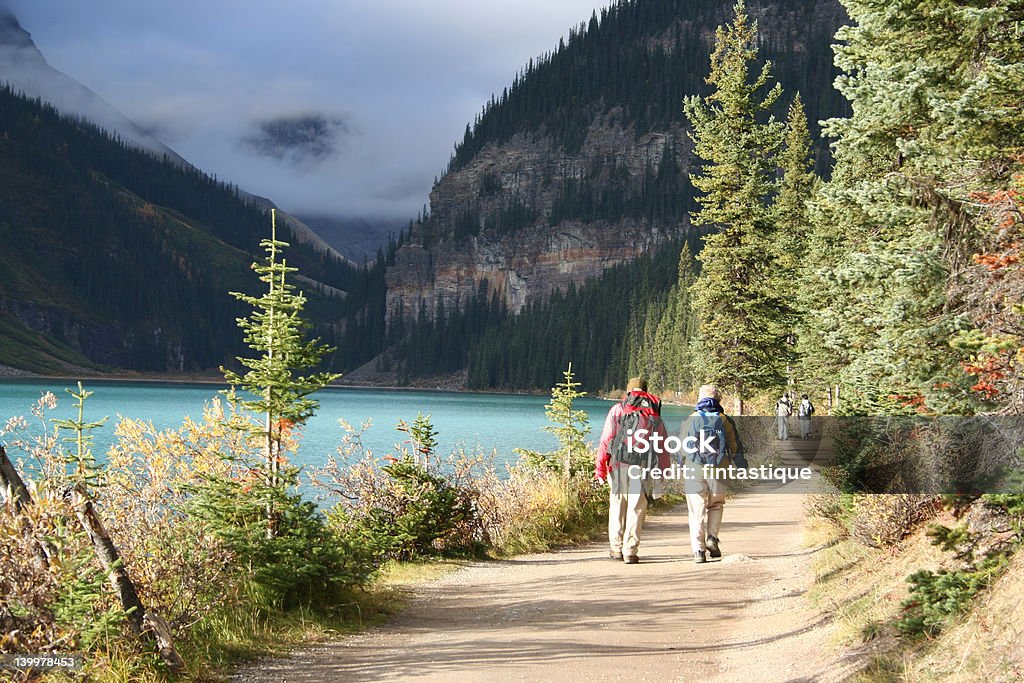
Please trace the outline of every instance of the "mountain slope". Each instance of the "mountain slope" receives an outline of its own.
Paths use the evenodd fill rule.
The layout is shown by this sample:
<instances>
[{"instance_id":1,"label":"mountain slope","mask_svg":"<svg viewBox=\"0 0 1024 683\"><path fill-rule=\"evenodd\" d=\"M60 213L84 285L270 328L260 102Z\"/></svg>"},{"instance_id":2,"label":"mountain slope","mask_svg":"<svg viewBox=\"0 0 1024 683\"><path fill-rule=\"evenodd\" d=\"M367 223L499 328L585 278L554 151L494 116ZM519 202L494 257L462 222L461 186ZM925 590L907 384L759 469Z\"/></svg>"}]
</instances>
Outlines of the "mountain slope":
<instances>
[{"instance_id":1,"label":"mountain slope","mask_svg":"<svg viewBox=\"0 0 1024 683\"><path fill-rule=\"evenodd\" d=\"M187 168L194 168L190 163L83 84L52 67L13 14L0 5L0 84L6 83L13 91L49 103L63 114L82 118L117 136L122 140L156 156ZM280 217L291 228L296 239L336 258L346 259L338 249L326 242L311 228L298 218L282 212ZM239 189L238 195L265 210L277 207L271 200L251 194Z\"/></svg>"},{"instance_id":2,"label":"mountain slope","mask_svg":"<svg viewBox=\"0 0 1024 683\"><path fill-rule=\"evenodd\" d=\"M228 291L256 291L259 285L249 267L269 229L269 214L240 197L236 189L218 182L193 169L153 157L80 120L62 116L53 107L20 96L0 88L0 313L0 365L50 371L86 363L142 370L203 370L229 361L242 346L234 321L243 311ZM301 267L311 296L310 311L332 337L335 322L366 304L368 274L305 244L293 244L288 263ZM286 241L293 236L286 226L279 232Z\"/></svg>"},{"instance_id":3,"label":"mountain slope","mask_svg":"<svg viewBox=\"0 0 1024 683\"><path fill-rule=\"evenodd\" d=\"M529 64L500 96L491 99L456 148L448 170L431 192L429 217L417 224L387 274L389 316L412 316L423 306L433 312L442 301L448 309L474 297L482 282L514 313L531 300L579 283L670 240L686 230L694 193L689 183L691 147L680 106L684 95L703 92L715 28L729 20L730 5L712 0L630 0L615 4L577 29L551 53ZM843 113L845 105L833 88L831 39L846 15L836 0L749 2L750 14L759 21L764 49L786 91L780 114L795 92L800 90L812 121ZM819 148L819 167L827 170L828 156Z\"/></svg>"},{"instance_id":4,"label":"mountain slope","mask_svg":"<svg viewBox=\"0 0 1024 683\"><path fill-rule=\"evenodd\" d=\"M328 244L355 263L373 260L380 249L386 246L390 240L395 238L408 227L408 220L377 218L364 218L321 215L304 215L299 218Z\"/></svg>"},{"instance_id":5,"label":"mountain slope","mask_svg":"<svg viewBox=\"0 0 1024 683\"><path fill-rule=\"evenodd\" d=\"M51 66L12 13L0 6L0 83L6 82L14 91L49 102L61 112L80 116L107 130L114 132L133 145L159 156L165 155L176 163L187 165L186 161L175 152L136 124L90 89Z\"/></svg>"}]
</instances>

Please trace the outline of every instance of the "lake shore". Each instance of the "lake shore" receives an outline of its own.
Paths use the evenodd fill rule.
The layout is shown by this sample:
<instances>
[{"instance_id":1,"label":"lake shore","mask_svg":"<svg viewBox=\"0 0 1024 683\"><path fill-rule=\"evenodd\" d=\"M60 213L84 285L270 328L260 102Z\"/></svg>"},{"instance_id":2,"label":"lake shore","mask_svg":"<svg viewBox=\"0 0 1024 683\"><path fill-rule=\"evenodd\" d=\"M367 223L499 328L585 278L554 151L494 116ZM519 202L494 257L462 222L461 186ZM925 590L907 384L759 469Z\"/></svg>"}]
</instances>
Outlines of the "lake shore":
<instances>
[{"instance_id":1,"label":"lake shore","mask_svg":"<svg viewBox=\"0 0 1024 683\"><path fill-rule=\"evenodd\" d=\"M0 365L0 381L63 381L72 386L79 381L83 382L126 383L145 385L198 385L227 386L220 374L202 373L137 373L133 372L101 373L90 372L77 375L51 375L39 374ZM347 382L343 379L327 386L327 390L347 389L442 393L452 392L466 394L540 396L548 396L549 389L519 390L477 388L469 389L447 382L438 382L438 378L430 378L410 385L376 384L368 382ZM677 392L662 397L664 405L691 406L695 403ZM622 390L588 393L593 398L609 401L621 400Z\"/></svg>"}]
</instances>

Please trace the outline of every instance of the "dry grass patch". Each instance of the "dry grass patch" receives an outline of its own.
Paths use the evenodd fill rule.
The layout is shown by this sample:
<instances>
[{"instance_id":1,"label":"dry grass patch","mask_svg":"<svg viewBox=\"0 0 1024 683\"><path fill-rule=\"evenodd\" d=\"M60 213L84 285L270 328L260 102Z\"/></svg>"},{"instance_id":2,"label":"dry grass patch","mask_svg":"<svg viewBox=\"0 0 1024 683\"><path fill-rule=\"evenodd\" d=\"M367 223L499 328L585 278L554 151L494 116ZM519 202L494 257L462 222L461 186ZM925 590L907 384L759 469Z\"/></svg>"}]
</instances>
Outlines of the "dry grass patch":
<instances>
[{"instance_id":1,"label":"dry grass patch","mask_svg":"<svg viewBox=\"0 0 1024 683\"><path fill-rule=\"evenodd\" d=\"M903 649L892 624L901 615L901 603L909 595L906 577L919 569L939 569L948 558L947 554L931 544L923 529L919 529L901 543L880 548L869 547L845 537L836 525L827 521L816 521L809 526L810 537L818 543L828 546L815 556L812 565L815 583L809 595L814 605L832 615L836 623L837 645L851 651L852 656L863 660L865 680L898 680L897 674L902 668ZM940 523L952 523L952 517L943 515L933 520Z\"/></svg>"}]
</instances>

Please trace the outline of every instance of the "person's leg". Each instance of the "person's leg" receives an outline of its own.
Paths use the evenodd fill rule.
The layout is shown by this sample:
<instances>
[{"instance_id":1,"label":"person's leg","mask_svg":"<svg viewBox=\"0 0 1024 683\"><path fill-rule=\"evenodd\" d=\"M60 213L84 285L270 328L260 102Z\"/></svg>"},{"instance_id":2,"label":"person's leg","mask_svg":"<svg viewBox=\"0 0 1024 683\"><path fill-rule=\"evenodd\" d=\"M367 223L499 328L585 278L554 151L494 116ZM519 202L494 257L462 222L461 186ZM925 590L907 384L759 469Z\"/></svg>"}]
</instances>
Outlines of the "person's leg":
<instances>
[{"instance_id":1,"label":"person's leg","mask_svg":"<svg viewBox=\"0 0 1024 683\"><path fill-rule=\"evenodd\" d=\"M634 557L638 555L638 548L643 525L645 520L648 503L646 494L642 492L636 493L631 492L627 496L624 535L622 541L622 551L624 558Z\"/></svg>"},{"instance_id":2,"label":"person's leg","mask_svg":"<svg viewBox=\"0 0 1024 683\"><path fill-rule=\"evenodd\" d=\"M609 504L609 518L608 531L610 551L614 554L618 554L622 552L624 532L626 523L627 505L627 494L623 493L611 493Z\"/></svg>"},{"instance_id":3,"label":"person's leg","mask_svg":"<svg viewBox=\"0 0 1024 683\"><path fill-rule=\"evenodd\" d=\"M705 480L701 477L687 479L684 487L688 514L688 522L692 551L696 553L705 551L706 517Z\"/></svg>"},{"instance_id":4,"label":"person's leg","mask_svg":"<svg viewBox=\"0 0 1024 683\"><path fill-rule=\"evenodd\" d=\"M726 484L724 480L716 479L708 479L708 498L706 511L707 515L707 535L719 538L726 498Z\"/></svg>"},{"instance_id":5,"label":"person's leg","mask_svg":"<svg viewBox=\"0 0 1024 683\"><path fill-rule=\"evenodd\" d=\"M810 419L800 419L800 425L801 439L808 439L810 430Z\"/></svg>"},{"instance_id":6,"label":"person's leg","mask_svg":"<svg viewBox=\"0 0 1024 683\"><path fill-rule=\"evenodd\" d=\"M777 417L777 438L781 440L784 438L784 433L785 425L784 418L780 417Z\"/></svg>"}]
</instances>

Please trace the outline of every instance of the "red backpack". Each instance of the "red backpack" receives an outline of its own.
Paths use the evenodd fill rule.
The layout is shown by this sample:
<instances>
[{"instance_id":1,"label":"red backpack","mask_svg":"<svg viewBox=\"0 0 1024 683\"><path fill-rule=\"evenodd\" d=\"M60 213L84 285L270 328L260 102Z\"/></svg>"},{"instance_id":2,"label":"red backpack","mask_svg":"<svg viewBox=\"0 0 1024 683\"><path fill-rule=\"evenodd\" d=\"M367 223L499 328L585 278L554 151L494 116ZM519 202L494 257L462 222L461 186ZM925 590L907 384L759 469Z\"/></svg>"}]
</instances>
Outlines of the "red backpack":
<instances>
[{"instance_id":1,"label":"red backpack","mask_svg":"<svg viewBox=\"0 0 1024 683\"><path fill-rule=\"evenodd\" d=\"M630 448L630 436L642 430L646 430L648 442L651 435L657 431L662 422L661 415L661 403L656 396L644 391L635 391L629 393L621 402L622 412L618 419L616 433L608 448L612 466L622 466L652 464L656 455L650 447L646 453L640 453Z\"/></svg>"}]
</instances>

